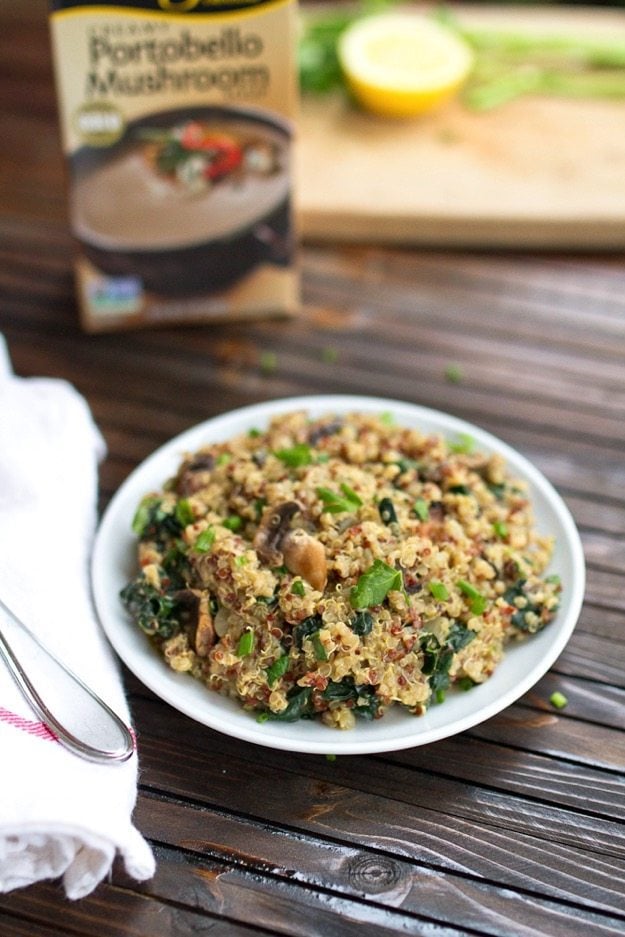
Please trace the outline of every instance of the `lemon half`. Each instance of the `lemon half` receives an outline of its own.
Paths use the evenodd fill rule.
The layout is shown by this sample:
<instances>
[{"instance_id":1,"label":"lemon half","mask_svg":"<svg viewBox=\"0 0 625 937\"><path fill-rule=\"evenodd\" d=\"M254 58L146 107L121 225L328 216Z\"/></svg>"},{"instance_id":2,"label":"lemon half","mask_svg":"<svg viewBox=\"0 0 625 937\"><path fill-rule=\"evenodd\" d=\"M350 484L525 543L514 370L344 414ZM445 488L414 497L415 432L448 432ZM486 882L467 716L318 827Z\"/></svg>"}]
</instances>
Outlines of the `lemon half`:
<instances>
[{"instance_id":1,"label":"lemon half","mask_svg":"<svg viewBox=\"0 0 625 937\"><path fill-rule=\"evenodd\" d=\"M338 57L348 85L357 101L368 110L385 116L408 117L429 111L451 98L466 80L473 65L473 54L468 45L450 29L420 14L394 12L374 15L355 21L343 32L338 45Z\"/></svg>"}]
</instances>

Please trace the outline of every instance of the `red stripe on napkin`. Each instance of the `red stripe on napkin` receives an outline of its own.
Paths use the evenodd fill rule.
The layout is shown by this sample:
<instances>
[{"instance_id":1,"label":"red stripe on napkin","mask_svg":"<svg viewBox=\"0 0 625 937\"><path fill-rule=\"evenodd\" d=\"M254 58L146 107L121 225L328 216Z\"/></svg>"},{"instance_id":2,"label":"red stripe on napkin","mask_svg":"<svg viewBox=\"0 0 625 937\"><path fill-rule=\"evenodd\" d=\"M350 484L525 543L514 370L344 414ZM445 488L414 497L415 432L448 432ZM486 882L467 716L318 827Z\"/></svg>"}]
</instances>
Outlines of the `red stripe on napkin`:
<instances>
[{"instance_id":1,"label":"red stripe on napkin","mask_svg":"<svg viewBox=\"0 0 625 937\"><path fill-rule=\"evenodd\" d=\"M56 736L43 722L27 719L1 707L0 708L0 720L29 733L29 734L52 741L58 741Z\"/></svg>"}]
</instances>

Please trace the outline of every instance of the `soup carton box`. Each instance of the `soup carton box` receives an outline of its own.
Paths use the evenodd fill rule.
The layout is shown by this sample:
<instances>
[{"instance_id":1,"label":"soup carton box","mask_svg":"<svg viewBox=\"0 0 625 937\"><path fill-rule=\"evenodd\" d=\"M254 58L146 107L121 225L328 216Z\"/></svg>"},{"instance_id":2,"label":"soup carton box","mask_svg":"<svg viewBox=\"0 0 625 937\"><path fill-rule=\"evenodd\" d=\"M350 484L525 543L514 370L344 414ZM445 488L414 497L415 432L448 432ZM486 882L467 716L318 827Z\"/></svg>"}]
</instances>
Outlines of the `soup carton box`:
<instances>
[{"instance_id":1,"label":"soup carton box","mask_svg":"<svg viewBox=\"0 0 625 937\"><path fill-rule=\"evenodd\" d=\"M76 242L76 277L82 325L89 331L294 313L299 301L292 203L292 146L297 103L295 0L68 0L54 0L49 15L63 146L68 168L70 225Z\"/></svg>"}]
</instances>

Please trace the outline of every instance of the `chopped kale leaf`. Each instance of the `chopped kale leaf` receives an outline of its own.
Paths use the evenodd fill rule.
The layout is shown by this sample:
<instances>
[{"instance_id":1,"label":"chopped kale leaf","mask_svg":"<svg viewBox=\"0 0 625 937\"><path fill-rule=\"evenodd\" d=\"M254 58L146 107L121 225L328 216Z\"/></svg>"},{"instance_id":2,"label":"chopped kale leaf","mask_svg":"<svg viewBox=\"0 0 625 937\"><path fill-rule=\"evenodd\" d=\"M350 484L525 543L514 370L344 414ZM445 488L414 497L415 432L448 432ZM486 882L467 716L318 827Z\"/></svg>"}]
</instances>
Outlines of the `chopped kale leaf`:
<instances>
[{"instance_id":1,"label":"chopped kale leaf","mask_svg":"<svg viewBox=\"0 0 625 937\"><path fill-rule=\"evenodd\" d=\"M322 616L317 614L304 619L293 628L293 640L296 647L301 650L302 648L304 639L310 637L322 627L323 621Z\"/></svg>"},{"instance_id":2,"label":"chopped kale leaf","mask_svg":"<svg viewBox=\"0 0 625 937\"><path fill-rule=\"evenodd\" d=\"M177 617L179 606L173 591L160 592L140 574L120 591L121 600L129 614L138 626L148 635L163 638L170 638L180 630L180 623Z\"/></svg>"},{"instance_id":3,"label":"chopped kale leaf","mask_svg":"<svg viewBox=\"0 0 625 937\"><path fill-rule=\"evenodd\" d=\"M349 623L352 630L358 636L363 637L371 633L373 625L373 619L370 613L366 610L359 610Z\"/></svg>"},{"instance_id":4,"label":"chopped kale leaf","mask_svg":"<svg viewBox=\"0 0 625 937\"><path fill-rule=\"evenodd\" d=\"M444 643L440 642L434 634L425 634L420 641L424 657L422 672L429 677L429 685L433 698L439 703L444 700L445 694L450 685L449 672L455 653L470 643L475 637L475 632L454 621Z\"/></svg>"},{"instance_id":5,"label":"chopped kale leaf","mask_svg":"<svg viewBox=\"0 0 625 937\"><path fill-rule=\"evenodd\" d=\"M278 713L269 712L267 718L274 721L293 722L303 718L308 718L312 717L314 710L312 700L312 687L298 688L288 699L287 707L282 711Z\"/></svg>"},{"instance_id":6,"label":"chopped kale leaf","mask_svg":"<svg viewBox=\"0 0 625 937\"><path fill-rule=\"evenodd\" d=\"M165 510L163 506L163 498L149 495L142 499L132 521L132 531L142 540L151 540L162 546L167 544L171 538L175 538L179 536L189 520L188 502L184 499L176 503L172 510Z\"/></svg>"},{"instance_id":7,"label":"chopped kale leaf","mask_svg":"<svg viewBox=\"0 0 625 937\"><path fill-rule=\"evenodd\" d=\"M543 628L551 617L551 613L545 614L545 606L532 600L531 596L526 591L527 580L522 578L506 589L504 596L506 602L517 609L511 616L511 624L520 631L528 633L535 633ZM520 598L524 600L522 607L518 607L517 602Z\"/></svg>"},{"instance_id":8,"label":"chopped kale leaf","mask_svg":"<svg viewBox=\"0 0 625 937\"><path fill-rule=\"evenodd\" d=\"M378 508L381 519L385 525L389 525L393 523L397 523L397 515L392 500L389 498L382 498L378 504Z\"/></svg>"},{"instance_id":9,"label":"chopped kale leaf","mask_svg":"<svg viewBox=\"0 0 625 937\"><path fill-rule=\"evenodd\" d=\"M330 681L321 695L323 699L329 702L353 702L352 711L357 715L367 720L371 720L376 717L380 703L375 691L375 687L368 685L356 685L351 677L346 677L339 682Z\"/></svg>"}]
</instances>

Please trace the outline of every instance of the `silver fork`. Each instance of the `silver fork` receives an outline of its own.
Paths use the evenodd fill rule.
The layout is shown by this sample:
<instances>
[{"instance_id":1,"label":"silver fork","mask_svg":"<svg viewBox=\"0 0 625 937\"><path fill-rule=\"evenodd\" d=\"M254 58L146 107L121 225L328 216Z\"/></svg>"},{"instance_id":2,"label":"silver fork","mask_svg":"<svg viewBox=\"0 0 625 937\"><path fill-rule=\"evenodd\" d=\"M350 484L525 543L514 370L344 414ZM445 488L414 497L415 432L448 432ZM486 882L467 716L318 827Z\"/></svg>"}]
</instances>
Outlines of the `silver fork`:
<instances>
[{"instance_id":1,"label":"silver fork","mask_svg":"<svg viewBox=\"0 0 625 937\"><path fill-rule=\"evenodd\" d=\"M0 656L6 664L14 680L34 712L66 748L80 757L99 763L113 763L126 761L134 751L133 738L127 726L103 700L47 648L0 598L0 609L4 614L0 627ZM10 643L6 632L10 633ZM28 669L23 665L26 660Z\"/></svg>"}]
</instances>

